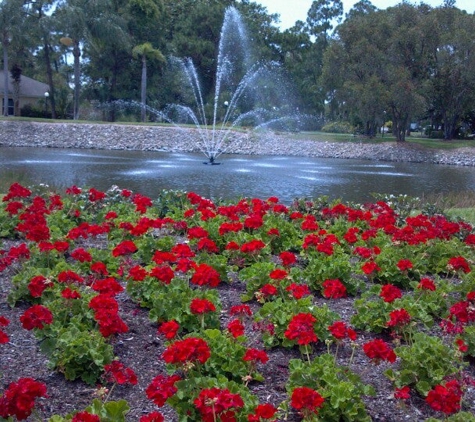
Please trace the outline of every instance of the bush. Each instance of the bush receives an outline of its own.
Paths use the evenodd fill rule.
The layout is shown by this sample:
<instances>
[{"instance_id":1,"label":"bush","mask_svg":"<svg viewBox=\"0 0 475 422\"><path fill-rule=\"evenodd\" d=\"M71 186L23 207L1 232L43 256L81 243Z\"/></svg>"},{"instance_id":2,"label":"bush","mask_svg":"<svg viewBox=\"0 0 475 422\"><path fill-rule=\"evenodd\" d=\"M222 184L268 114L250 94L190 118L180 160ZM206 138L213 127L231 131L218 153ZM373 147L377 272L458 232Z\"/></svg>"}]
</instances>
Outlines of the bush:
<instances>
[{"instance_id":1,"label":"bush","mask_svg":"<svg viewBox=\"0 0 475 422\"><path fill-rule=\"evenodd\" d=\"M349 134L354 133L355 129L350 123L341 121L337 121L339 122L332 122L327 124L323 126L321 130L324 132L329 133L347 133Z\"/></svg>"},{"instance_id":2,"label":"bush","mask_svg":"<svg viewBox=\"0 0 475 422\"><path fill-rule=\"evenodd\" d=\"M30 104L26 104L26 105L22 107L20 111L20 115L23 117L42 118L51 118L51 112L45 113L45 109L41 109Z\"/></svg>"}]
</instances>

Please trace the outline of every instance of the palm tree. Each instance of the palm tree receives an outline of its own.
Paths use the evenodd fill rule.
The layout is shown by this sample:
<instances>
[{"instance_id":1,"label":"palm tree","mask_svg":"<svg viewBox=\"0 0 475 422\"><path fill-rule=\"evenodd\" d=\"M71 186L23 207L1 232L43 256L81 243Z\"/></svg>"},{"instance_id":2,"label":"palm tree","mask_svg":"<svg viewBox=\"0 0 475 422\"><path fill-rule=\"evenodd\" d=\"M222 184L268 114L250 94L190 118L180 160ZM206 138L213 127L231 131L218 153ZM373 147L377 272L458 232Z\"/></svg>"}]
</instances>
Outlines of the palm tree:
<instances>
[{"instance_id":1,"label":"palm tree","mask_svg":"<svg viewBox=\"0 0 475 422\"><path fill-rule=\"evenodd\" d=\"M12 38L21 34L21 23L24 16L23 4L24 4L23 0L3 0L0 4L0 32L1 40L0 40L3 50L4 89L3 98L3 115L8 116L9 79L8 58L8 51Z\"/></svg>"},{"instance_id":2,"label":"palm tree","mask_svg":"<svg viewBox=\"0 0 475 422\"><path fill-rule=\"evenodd\" d=\"M142 64L141 89L141 121L145 123L146 111L146 101L147 79L147 59L163 62L165 61L165 59L161 52L157 49L154 49L151 43L147 42L142 44L138 45L133 48L132 53L134 58L141 58Z\"/></svg>"},{"instance_id":3,"label":"palm tree","mask_svg":"<svg viewBox=\"0 0 475 422\"><path fill-rule=\"evenodd\" d=\"M55 14L61 26L61 30L64 35L60 40L64 45L72 47L72 52L74 60L74 88L73 117L76 121L79 117L79 103L81 83L81 68L80 64L81 52L81 45L87 43L94 49L94 43L107 40L113 40L127 43L127 38L123 29L123 24L118 15L111 13L112 8L108 1L100 0L62 0Z\"/></svg>"}]
</instances>

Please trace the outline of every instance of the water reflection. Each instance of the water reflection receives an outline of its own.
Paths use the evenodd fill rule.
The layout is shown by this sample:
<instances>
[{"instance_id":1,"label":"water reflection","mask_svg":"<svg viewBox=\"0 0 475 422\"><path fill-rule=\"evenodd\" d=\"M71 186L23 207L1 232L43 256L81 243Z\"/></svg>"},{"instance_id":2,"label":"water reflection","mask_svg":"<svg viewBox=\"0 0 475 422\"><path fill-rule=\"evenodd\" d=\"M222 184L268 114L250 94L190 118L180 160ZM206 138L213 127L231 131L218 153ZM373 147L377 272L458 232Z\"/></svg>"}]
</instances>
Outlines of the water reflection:
<instances>
[{"instance_id":1,"label":"water reflection","mask_svg":"<svg viewBox=\"0 0 475 422\"><path fill-rule=\"evenodd\" d=\"M407 163L386 163L357 160L350 160L265 156L223 155L219 166L202 165L203 157L199 154L129 151L80 150L40 148L10 148L0 147L0 190L4 191L14 180L26 184L45 183L62 190L72 185L95 188L105 190L114 184L155 198L161 189L174 189L197 192L205 197L235 199L246 196L266 198L270 196L277 196L286 203L297 197L315 197L326 195L332 198L341 198L346 201L366 202L373 199L370 193L406 194L415 196L452 191L465 191L475 189L475 168Z\"/></svg>"}]
</instances>

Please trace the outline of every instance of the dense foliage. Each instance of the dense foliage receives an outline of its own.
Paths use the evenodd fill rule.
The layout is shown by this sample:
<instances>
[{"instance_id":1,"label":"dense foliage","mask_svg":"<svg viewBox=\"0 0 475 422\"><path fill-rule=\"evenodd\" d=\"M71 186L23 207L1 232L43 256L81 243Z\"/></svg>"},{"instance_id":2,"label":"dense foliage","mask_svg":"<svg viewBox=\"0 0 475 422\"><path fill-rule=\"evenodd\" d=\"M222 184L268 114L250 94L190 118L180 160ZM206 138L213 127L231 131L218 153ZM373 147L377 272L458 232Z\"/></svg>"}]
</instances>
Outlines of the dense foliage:
<instances>
[{"instance_id":1,"label":"dense foliage","mask_svg":"<svg viewBox=\"0 0 475 422\"><path fill-rule=\"evenodd\" d=\"M49 99L53 117L115 120L126 117L115 107L97 109L93 105L116 100L144 100L154 108L161 109L167 104L181 99L176 74L168 72L164 57L191 57L202 79L205 97L211 96L215 81L216 58L225 8L233 5L241 12L248 28L256 57L281 63L294 83L301 110L312 115L324 115L331 120L345 120L368 135L374 135L383 123L393 121L392 129L398 140L403 140L410 123L419 122L448 139L472 133L475 129L474 103L475 81L475 16L455 8L450 1L437 8L404 2L381 11L366 0L357 3L344 17L341 0L314 0L305 22L299 21L291 28L281 32L277 25L278 16L269 14L265 8L253 1L210 0L44 0L32 2L21 0L4 0L0 5L1 46L3 51L3 66L7 73L12 70L48 83L51 88ZM137 120L139 112L128 118Z\"/></svg>"},{"instance_id":2,"label":"dense foliage","mask_svg":"<svg viewBox=\"0 0 475 422\"><path fill-rule=\"evenodd\" d=\"M70 380L80 379L92 384L101 379L107 383L133 386L138 382L134 371L114 358L110 340L129 331L121 317L117 295L123 291L148 311L168 345L162 355L168 374L157 374L144 393L159 407L168 402L183 420L281 421L289 412L307 421L316 419L370 421L363 398L375 393L373 385L365 384L353 369L353 356L357 347L363 351L368 364L381 365L394 387L394 400L405 400L414 395L437 416L454 415L455 420L473 420L473 404L463 398L474 389L467 360L475 355L475 282L473 274L475 235L469 223L451 221L439 214L415 213L407 208L407 198L359 206L299 200L287 207L274 197L219 204L193 193L165 192L156 200L115 187L107 192L71 186L64 197L42 189L36 192L15 183L4 197L0 213L0 237L18 241L9 248L0 250L0 269L17 268L9 298L11 305L21 301L30 305L19 318L24 329L34 331L51 366ZM300 350L302 358L289 361L287 386L287 400L279 404L261 403L248 386L264 380L258 370L270 360L265 350L248 346L248 333L259 336L267 349L280 347ZM0 397L0 417L25 419L34 409L36 398L46 396L45 385L29 378L22 378L8 386ZM103 420L123 421L128 408L124 401L111 402L95 400L84 412L54 417L50 421L86 420L84 414L100 415ZM217 289L222 283L231 283L237 278L247 286L241 302L229 308L230 318L223 328L221 305ZM334 302L349 296L356 297L353 316L345 321L343 315L315 303L318 297ZM8 320L0 315L0 343L9 343ZM343 366L336 358L342 350L350 351ZM162 420L159 411L140 420Z\"/></svg>"}]
</instances>

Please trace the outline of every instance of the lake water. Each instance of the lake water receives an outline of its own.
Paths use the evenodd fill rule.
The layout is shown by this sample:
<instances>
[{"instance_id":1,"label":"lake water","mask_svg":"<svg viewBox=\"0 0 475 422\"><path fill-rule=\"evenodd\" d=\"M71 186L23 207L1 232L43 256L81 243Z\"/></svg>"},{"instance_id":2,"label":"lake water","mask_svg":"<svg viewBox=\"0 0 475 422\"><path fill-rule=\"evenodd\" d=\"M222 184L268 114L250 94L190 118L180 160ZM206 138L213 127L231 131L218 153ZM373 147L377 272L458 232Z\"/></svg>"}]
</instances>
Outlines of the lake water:
<instances>
[{"instance_id":1,"label":"lake water","mask_svg":"<svg viewBox=\"0 0 475 422\"><path fill-rule=\"evenodd\" d=\"M424 164L296 157L268 156L222 155L219 160L221 165L204 165L205 158L202 154L131 151L108 151L102 150L0 147L0 190L4 191L12 183L16 181L26 185L44 183L61 190L73 185L106 190L113 185L132 190L154 198L163 189L193 191L208 198L236 199L243 197L255 197L264 198L276 196L286 203L297 197L313 198L325 195L333 199L341 198L345 201L364 202L374 200L370 193L405 194L417 196L455 191L475 190L475 168Z\"/></svg>"}]
</instances>

